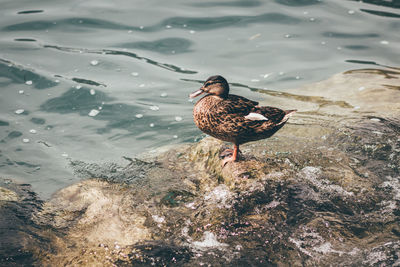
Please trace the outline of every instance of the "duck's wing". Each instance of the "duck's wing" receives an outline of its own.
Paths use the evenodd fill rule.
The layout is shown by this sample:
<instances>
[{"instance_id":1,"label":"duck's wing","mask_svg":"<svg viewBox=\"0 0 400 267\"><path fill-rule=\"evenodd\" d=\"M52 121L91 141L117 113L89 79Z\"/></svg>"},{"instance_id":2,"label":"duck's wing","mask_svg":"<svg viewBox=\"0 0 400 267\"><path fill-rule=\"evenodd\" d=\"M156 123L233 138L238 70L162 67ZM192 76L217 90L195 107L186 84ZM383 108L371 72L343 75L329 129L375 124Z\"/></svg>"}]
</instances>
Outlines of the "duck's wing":
<instances>
[{"instance_id":1,"label":"duck's wing","mask_svg":"<svg viewBox=\"0 0 400 267\"><path fill-rule=\"evenodd\" d=\"M227 115L234 114L238 116L242 115L244 116L248 114L254 110L258 104L258 102L250 100L246 98L240 96L234 95L228 95L230 96L222 101L220 101L214 108L213 113L218 114L223 114Z\"/></svg>"},{"instance_id":2,"label":"duck's wing","mask_svg":"<svg viewBox=\"0 0 400 267\"><path fill-rule=\"evenodd\" d=\"M274 124L280 123L285 117L286 113L287 115L286 111L283 110L275 107L263 106L265 107L257 107L253 112L260 114L264 117L270 122Z\"/></svg>"}]
</instances>

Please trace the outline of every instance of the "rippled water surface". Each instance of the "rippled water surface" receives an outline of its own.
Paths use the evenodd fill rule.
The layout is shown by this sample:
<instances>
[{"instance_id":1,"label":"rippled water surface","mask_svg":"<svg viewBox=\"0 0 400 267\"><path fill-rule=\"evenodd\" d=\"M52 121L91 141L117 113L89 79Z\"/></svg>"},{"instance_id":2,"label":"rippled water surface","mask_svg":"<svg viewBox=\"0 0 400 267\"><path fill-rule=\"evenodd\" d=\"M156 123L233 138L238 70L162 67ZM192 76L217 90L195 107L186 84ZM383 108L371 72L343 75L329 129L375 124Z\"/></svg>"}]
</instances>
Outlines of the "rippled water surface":
<instances>
[{"instance_id":1,"label":"rippled water surface","mask_svg":"<svg viewBox=\"0 0 400 267\"><path fill-rule=\"evenodd\" d=\"M326 78L338 72L370 65L399 65L400 29L400 4L396 1L318 1L314 0L236 1L178 1L168 2L152 0L123 1L53 1L1 0L0 5L0 175L31 184L42 197L47 197L56 190L78 180L69 166L70 159L91 162L124 161L123 156L131 157L164 145L195 141L201 134L192 121L192 105L186 96L199 87L201 81L214 74L222 74L232 83L245 86L232 86L233 92L260 101L264 95L248 90L246 86L272 90L285 91Z\"/></svg>"}]
</instances>

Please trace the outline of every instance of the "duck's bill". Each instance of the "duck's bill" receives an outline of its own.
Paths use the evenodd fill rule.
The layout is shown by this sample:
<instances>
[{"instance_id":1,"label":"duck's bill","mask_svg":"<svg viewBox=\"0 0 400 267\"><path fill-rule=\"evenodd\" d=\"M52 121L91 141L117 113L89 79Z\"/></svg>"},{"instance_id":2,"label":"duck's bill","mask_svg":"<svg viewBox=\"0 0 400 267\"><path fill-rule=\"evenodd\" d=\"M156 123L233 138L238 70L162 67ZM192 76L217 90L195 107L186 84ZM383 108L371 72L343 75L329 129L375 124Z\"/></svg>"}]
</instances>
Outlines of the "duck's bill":
<instances>
[{"instance_id":1,"label":"duck's bill","mask_svg":"<svg viewBox=\"0 0 400 267\"><path fill-rule=\"evenodd\" d=\"M204 93L205 92L201 89L198 90L194 92L189 95L190 98L194 98Z\"/></svg>"}]
</instances>

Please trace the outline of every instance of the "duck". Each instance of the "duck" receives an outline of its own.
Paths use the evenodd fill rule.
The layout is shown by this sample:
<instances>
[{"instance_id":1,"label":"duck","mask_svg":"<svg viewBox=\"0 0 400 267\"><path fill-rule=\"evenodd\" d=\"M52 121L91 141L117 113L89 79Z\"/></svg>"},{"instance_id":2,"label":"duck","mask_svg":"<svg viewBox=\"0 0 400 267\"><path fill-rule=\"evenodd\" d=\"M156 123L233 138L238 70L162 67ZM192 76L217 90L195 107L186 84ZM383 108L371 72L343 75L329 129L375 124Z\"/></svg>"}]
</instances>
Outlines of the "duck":
<instances>
[{"instance_id":1,"label":"duck","mask_svg":"<svg viewBox=\"0 0 400 267\"><path fill-rule=\"evenodd\" d=\"M204 83L201 88L188 95L192 99L205 94L194 106L193 111L193 118L196 125L200 130L206 134L223 141L233 143L233 149L228 149L220 154L224 159L222 163L223 166L230 162L235 162L239 160L239 146L248 142L269 138L285 125L291 115L297 111L296 109L288 110L283 110L277 107L263 106L258 106L259 103L237 95L229 94L230 89L229 84L225 78L220 75L215 75L208 78Z\"/></svg>"}]
</instances>

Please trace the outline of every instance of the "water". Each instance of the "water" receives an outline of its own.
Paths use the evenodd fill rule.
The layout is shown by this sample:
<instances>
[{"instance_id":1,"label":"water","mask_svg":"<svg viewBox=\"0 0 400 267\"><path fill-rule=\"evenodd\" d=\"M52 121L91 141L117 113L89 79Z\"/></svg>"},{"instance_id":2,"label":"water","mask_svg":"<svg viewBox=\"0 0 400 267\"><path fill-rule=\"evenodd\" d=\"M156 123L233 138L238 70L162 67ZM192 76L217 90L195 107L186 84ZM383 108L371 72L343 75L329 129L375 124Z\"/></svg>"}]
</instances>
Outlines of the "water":
<instances>
[{"instance_id":1,"label":"water","mask_svg":"<svg viewBox=\"0 0 400 267\"><path fill-rule=\"evenodd\" d=\"M238 1L175 1L164 6L160 1L56 1L11 1L2 0L0 4L0 176L31 184L41 197L46 198L59 189L78 180L69 164L72 159L88 162L124 162L123 156L130 157L167 145L194 142L201 134L192 121L192 103L188 102L187 95L199 87L208 76L218 74L225 76L230 82L246 86L231 86L233 92L257 100L263 99L263 95L249 90L247 86L270 90L286 91L316 81L325 79L338 72L375 65L399 66L400 25L398 1L318 1L314 0Z\"/></svg>"}]
</instances>

